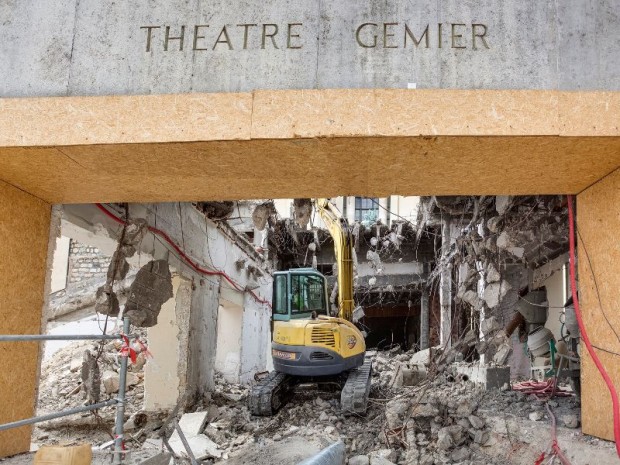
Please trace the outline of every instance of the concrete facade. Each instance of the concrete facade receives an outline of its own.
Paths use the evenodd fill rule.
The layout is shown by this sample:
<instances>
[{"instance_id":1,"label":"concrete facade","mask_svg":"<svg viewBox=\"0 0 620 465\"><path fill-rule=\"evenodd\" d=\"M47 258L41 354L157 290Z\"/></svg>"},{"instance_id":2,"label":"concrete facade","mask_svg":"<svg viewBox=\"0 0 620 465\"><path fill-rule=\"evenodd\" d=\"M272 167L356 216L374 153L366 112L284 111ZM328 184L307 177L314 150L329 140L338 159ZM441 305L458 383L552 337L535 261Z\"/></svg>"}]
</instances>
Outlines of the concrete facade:
<instances>
[{"instance_id":1,"label":"concrete facade","mask_svg":"<svg viewBox=\"0 0 620 465\"><path fill-rule=\"evenodd\" d=\"M244 0L199 2L172 0L166 2L94 0L64 0L50 4L34 0L1 3L0 8L0 35L0 97L14 97L209 92L242 92L260 89L395 88L620 90L620 64L615 57L620 44L618 9L620 0L589 2L574 0L562 2L538 1L504 2L500 0L427 2L422 0L396 1L315 0L297 3L280 0L249 2Z\"/></svg>"}]
</instances>

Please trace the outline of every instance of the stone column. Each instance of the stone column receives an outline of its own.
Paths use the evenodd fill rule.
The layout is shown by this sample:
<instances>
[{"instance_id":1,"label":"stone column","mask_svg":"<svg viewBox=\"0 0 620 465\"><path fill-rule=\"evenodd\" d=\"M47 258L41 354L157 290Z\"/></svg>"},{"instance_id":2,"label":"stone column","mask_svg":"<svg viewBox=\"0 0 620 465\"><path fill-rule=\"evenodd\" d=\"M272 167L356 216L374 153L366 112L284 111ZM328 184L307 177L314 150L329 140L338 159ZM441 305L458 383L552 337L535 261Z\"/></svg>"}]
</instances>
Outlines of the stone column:
<instances>
[{"instance_id":1,"label":"stone column","mask_svg":"<svg viewBox=\"0 0 620 465\"><path fill-rule=\"evenodd\" d=\"M423 290L421 297L420 322L420 349L423 350L429 348L429 311L430 313L429 304L429 295L427 290Z\"/></svg>"},{"instance_id":2,"label":"stone column","mask_svg":"<svg viewBox=\"0 0 620 465\"><path fill-rule=\"evenodd\" d=\"M42 315L48 270L51 265L53 252L48 257L48 247L50 236L51 205L10 185L0 181L0 334L39 334L41 330ZM12 342L3 344L0 353L0 363L3 373L0 378L0 424L28 418L34 416L40 366L40 342ZM25 427L0 432L0 458L29 451L32 427Z\"/></svg>"},{"instance_id":3,"label":"stone column","mask_svg":"<svg viewBox=\"0 0 620 465\"><path fill-rule=\"evenodd\" d=\"M450 267L446 266L447 264L444 259L447 255L450 249L451 241L451 221L449 217L442 219L442 260L441 266L443 266L440 277L440 346L448 348L451 346L451 335L452 317L451 313L452 307L452 271Z\"/></svg>"}]
</instances>

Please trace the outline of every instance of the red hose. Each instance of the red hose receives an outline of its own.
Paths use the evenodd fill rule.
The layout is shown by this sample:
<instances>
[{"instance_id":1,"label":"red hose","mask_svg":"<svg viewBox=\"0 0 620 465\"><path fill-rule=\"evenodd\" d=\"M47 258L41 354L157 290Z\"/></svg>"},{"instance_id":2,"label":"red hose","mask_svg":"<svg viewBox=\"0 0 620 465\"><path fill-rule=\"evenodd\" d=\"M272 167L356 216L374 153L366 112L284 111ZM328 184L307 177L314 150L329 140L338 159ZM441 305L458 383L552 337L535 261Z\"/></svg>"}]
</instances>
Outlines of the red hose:
<instances>
[{"instance_id":1,"label":"red hose","mask_svg":"<svg viewBox=\"0 0 620 465\"><path fill-rule=\"evenodd\" d=\"M153 233L163 238L179 255L187 264L197 272L204 275L221 276L233 286L237 290L244 293L244 289L225 273L220 271L213 271L205 269L192 260L165 232L155 227L149 226L148 229ZM96 207L104 213L107 217L120 224L125 224L125 221L111 212L100 203L95 203ZM248 291L257 302L271 306L270 302L261 298L252 291Z\"/></svg>"},{"instance_id":2,"label":"red hose","mask_svg":"<svg viewBox=\"0 0 620 465\"><path fill-rule=\"evenodd\" d=\"M568 199L569 229L570 276L570 281L573 300L576 315L580 331L581 337L591 357L604 380L611 395L613 411L614 435L617 455L620 457L620 413L618 395L611 379L601 362L592 346L586 331L582 318L577 294L575 262L575 233L573 203L573 196L569 194Z\"/></svg>"}]
</instances>

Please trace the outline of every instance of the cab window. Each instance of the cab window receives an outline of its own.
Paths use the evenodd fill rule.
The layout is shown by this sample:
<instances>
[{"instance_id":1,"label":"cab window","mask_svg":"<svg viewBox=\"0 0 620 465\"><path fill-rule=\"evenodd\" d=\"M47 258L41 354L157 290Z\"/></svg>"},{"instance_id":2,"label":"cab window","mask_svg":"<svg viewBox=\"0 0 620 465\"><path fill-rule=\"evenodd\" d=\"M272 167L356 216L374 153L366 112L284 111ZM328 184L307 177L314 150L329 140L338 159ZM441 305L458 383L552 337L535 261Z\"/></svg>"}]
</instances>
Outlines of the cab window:
<instances>
[{"instance_id":1,"label":"cab window","mask_svg":"<svg viewBox=\"0 0 620 465\"><path fill-rule=\"evenodd\" d=\"M287 308L287 275L276 275L273 283L274 289L272 303L272 310L274 314L286 315L288 313Z\"/></svg>"},{"instance_id":2,"label":"cab window","mask_svg":"<svg viewBox=\"0 0 620 465\"><path fill-rule=\"evenodd\" d=\"M325 307L325 290L323 281L319 276L297 275L291 275L291 282L292 287L291 298L291 310L292 314L309 313L315 311L319 314L326 314L327 310Z\"/></svg>"}]
</instances>

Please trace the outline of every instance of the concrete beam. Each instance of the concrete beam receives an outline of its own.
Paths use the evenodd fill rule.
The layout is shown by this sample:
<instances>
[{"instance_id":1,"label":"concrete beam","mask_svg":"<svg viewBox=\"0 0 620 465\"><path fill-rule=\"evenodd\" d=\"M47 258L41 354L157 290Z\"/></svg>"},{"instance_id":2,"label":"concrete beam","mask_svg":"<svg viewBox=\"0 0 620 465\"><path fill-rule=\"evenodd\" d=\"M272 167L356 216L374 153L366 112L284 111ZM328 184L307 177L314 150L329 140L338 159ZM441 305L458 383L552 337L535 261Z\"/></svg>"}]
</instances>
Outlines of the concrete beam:
<instances>
[{"instance_id":1,"label":"concrete beam","mask_svg":"<svg viewBox=\"0 0 620 465\"><path fill-rule=\"evenodd\" d=\"M577 193L620 166L620 92L408 90L359 90L268 91L242 94L200 94L182 95L0 99L0 179L51 203L220 200L224 199L314 197L363 194L380 198L388 195L521 194Z\"/></svg>"}]
</instances>

